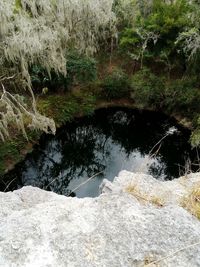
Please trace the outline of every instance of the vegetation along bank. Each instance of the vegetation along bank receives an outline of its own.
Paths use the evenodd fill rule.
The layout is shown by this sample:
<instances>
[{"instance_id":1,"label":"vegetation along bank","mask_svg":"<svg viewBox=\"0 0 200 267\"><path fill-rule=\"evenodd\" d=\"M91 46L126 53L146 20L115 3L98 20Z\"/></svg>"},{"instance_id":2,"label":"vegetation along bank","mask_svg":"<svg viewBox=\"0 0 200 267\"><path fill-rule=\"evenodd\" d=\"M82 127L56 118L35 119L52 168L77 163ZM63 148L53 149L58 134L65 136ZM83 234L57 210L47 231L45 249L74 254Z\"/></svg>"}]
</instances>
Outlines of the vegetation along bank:
<instances>
[{"instance_id":1,"label":"vegetation along bank","mask_svg":"<svg viewBox=\"0 0 200 267\"><path fill-rule=\"evenodd\" d=\"M131 107L156 110L174 116L192 129L191 142L193 146L198 146L200 142L200 79L199 75L200 57L200 4L196 1L178 0L174 1L154 0L150 1L130 0L116 0L98 1L99 5L93 0L86 5L86 1L81 0L78 7L69 1L65 1L65 7L59 7L61 2L47 1L43 4L33 4L27 0L16 0L14 4L11 0L1 2L0 17L1 21L0 32L0 83L1 87L0 110L0 135L1 139L0 152L0 174L11 168L13 164L21 160L43 133L55 133L55 128L60 126L77 116L92 114L96 108L108 105L127 105Z\"/></svg>"}]
</instances>

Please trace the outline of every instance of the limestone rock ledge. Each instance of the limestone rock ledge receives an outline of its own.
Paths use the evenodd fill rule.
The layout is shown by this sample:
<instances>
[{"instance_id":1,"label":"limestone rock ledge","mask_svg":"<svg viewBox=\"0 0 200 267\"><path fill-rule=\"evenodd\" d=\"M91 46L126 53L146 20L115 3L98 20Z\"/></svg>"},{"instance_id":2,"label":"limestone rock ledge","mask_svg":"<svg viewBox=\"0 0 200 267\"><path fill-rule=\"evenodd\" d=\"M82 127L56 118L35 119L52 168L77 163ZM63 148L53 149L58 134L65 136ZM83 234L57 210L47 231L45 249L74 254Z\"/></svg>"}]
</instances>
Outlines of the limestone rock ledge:
<instances>
[{"instance_id":1,"label":"limestone rock ledge","mask_svg":"<svg viewBox=\"0 0 200 267\"><path fill-rule=\"evenodd\" d=\"M165 182L159 181L150 176L144 174L122 171L113 183L104 180L102 187L102 193L99 197L79 199L62 196L31 187L26 187L10 193L0 193L0 267L116 267L165 266L181 267L200 266L200 222L197 218L181 207L181 200L192 186L200 182L200 174L193 174L173 181Z\"/></svg>"}]
</instances>

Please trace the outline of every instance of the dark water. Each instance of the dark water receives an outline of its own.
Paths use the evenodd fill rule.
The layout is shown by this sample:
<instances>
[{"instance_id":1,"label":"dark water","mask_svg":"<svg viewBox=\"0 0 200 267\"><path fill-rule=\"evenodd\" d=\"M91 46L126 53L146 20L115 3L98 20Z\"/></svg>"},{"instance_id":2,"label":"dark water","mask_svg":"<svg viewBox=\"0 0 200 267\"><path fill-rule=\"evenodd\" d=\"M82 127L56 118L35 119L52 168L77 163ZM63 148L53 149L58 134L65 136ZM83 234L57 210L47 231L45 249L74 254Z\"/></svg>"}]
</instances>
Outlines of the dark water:
<instances>
[{"instance_id":1,"label":"dark water","mask_svg":"<svg viewBox=\"0 0 200 267\"><path fill-rule=\"evenodd\" d=\"M27 156L23 162L17 165L15 169L4 177L0 184L0 190L13 190L26 185L30 185L53 191L60 194L69 195L77 187L84 182L90 177L100 172L102 172L87 183L76 190L73 195L80 197L84 197L88 196L93 197L99 194L99 186L104 178L111 180L122 170L139 171L148 173L159 179L172 179L177 177L184 172L185 163L189 157L192 162L197 156L197 150L192 151L188 141L190 132L177 125L176 121L162 114L153 112L114 108L98 110L93 116L77 119L68 124L57 132L56 136L43 135L40 141L40 145L36 146L33 152ZM154 157L148 160L148 156L153 147ZM156 145L163 137L163 141Z\"/></svg>"}]
</instances>

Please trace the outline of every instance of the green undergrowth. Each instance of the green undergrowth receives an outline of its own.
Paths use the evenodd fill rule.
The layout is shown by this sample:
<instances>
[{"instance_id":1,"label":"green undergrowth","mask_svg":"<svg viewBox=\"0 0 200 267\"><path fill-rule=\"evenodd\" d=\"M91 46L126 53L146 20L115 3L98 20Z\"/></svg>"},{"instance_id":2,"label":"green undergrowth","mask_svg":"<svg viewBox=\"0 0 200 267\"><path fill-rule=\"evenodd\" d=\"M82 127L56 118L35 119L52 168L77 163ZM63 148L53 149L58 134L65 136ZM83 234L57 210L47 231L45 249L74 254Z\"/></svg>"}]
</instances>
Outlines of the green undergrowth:
<instances>
[{"instance_id":1,"label":"green undergrowth","mask_svg":"<svg viewBox=\"0 0 200 267\"><path fill-rule=\"evenodd\" d=\"M61 89L56 91L48 90L45 93L37 95L37 105L40 113L54 119L57 127L58 128L77 117L82 116L92 115L98 105L105 106L109 103L113 104L126 101L135 107L148 109L162 111L170 115L180 115L180 119L186 118L191 122L194 129L191 140L193 144L198 145L200 138L200 119L198 119L200 112L199 108L200 96L199 88L200 84L199 80L194 77L186 77L175 79L169 79L164 73L158 74L145 67L141 70L130 71L130 64L125 65L124 60L119 57L113 58L112 65L105 61L101 62L98 68L98 77L85 83L76 84L71 88L65 91ZM13 133L12 139L0 144L0 175L4 174L6 170L10 169L18 162L23 159L26 154L31 151L33 146L39 139L42 133L28 130L28 142L21 133Z\"/></svg>"},{"instance_id":2,"label":"green undergrowth","mask_svg":"<svg viewBox=\"0 0 200 267\"><path fill-rule=\"evenodd\" d=\"M30 131L30 129L27 133L29 139L28 143L27 141L22 134L18 134L12 137L12 139L8 140L0 145L0 175L2 175L14 166L12 165L23 160L25 155L32 150L32 145L39 139L40 135L40 133L35 131Z\"/></svg>"},{"instance_id":3,"label":"green undergrowth","mask_svg":"<svg viewBox=\"0 0 200 267\"><path fill-rule=\"evenodd\" d=\"M17 140L8 141L2 144L1 143L0 150L0 174L2 174L4 173L6 168L10 168L9 167L10 162L17 161L21 159L21 158L19 155L21 154L20 151L23 147L23 142L20 142L20 138L19 140L15 139Z\"/></svg>"},{"instance_id":4,"label":"green undergrowth","mask_svg":"<svg viewBox=\"0 0 200 267\"><path fill-rule=\"evenodd\" d=\"M57 127L61 126L65 123L71 120L75 117L79 115L90 115L94 113L96 102L96 98L93 94L86 92L78 92L76 93L71 94L55 95L50 95L38 101L38 108L41 113L45 115L54 119Z\"/></svg>"},{"instance_id":5,"label":"green undergrowth","mask_svg":"<svg viewBox=\"0 0 200 267\"><path fill-rule=\"evenodd\" d=\"M117 21L116 27L118 34L118 42L113 41L112 48L109 44L111 35L99 44L101 48L95 57L87 55L76 50L71 42L66 52L66 75L55 70L52 65L51 72L39 58L29 61L29 73L36 97L39 111L43 114L54 119L57 127L60 127L77 116L92 115L100 100L102 106L107 102L114 104L125 99L136 107L165 112L170 116L174 116L189 122L193 129L191 140L192 146L200 146L200 80L199 76L200 56L200 47L199 42L200 36L199 1L189 1L184 0L170 1L156 0L146 1L142 4L132 1L117 1L113 6L113 12L116 13ZM0 144L0 174L22 159L26 153L39 138L41 132L28 131L29 143L22 134L17 132L16 127L9 125L12 139ZM10 76L17 71L6 59L0 71L2 77ZM12 93L19 92L23 85L21 74L8 84ZM23 0L14 0L14 14L21 13ZM26 15L31 17L29 3L24 8ZM13 32L19 31L16 26ZM23 93L24 98L28 97Z\"/></svg>"},{"instance_id":6,"label":"green undergrowth","mask_svg":"<svg viewBox=\"0 0 200 267\"><path fill-rule=\"evenodd\" d=\"M95 109L96 105L96 97L92 94L88 92L76 92L76 93L57 95L47 95L41 98L37 102L39 111L44 114L54 119L57 127L58 128L65 124L66 122L71 121L74 117L79 116L83 116L92 115ZM33 146L39 139L42 133L37 131L31 131L29 129L27 133L28 137L28 143L23 135L19 133L12 136L12 140L8 140L0 145L0 175L2 175L8 170L12 168L14 164L23 160L26 154L31 151Z\"/></svg>"}]
</instances>

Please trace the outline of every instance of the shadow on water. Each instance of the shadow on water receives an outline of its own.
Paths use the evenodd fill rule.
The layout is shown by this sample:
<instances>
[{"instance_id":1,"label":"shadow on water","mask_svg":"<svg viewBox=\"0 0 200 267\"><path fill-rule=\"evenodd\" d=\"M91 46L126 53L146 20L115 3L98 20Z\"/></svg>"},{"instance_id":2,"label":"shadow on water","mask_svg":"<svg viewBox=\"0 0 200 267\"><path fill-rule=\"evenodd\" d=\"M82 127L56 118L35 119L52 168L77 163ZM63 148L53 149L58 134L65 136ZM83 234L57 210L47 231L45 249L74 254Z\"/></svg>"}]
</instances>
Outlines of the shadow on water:
<instances>
[{"instance_id":1,"label":"shadow on water","mask_svg":"<svg viewBox=\"0 0 200 267\"><path fill-rule=\"evenodd\" d=\"M184 169L185 163L188 158L193 162L197 156L196 151L192 151L188 141L190 132L177 124L176 121L162 114L154 112L133 110L122 108L110 108L96 111L93 116L77 119L58 130L56 136L44 135L41 137L40 144L36 146L33 152L27 156L25 160L16 166L14 170L10 172L5 176L0 184L0 188L3 192L5 188L10 182L8 190L14 190L23 186L28 185L36 186L46 190L53 191L60 194L82 197L88 196L93 197L99 195L99 186L104 178L111 180L122 170L139 171L148 173L159 179L172 179L178 177ZM152 158L148 160L149 153L156 143L164 137L169 130L172 132L153 150L158 153ZM73 189L84 183L87 179L95 174L102 172L96 177L72 193Z\"/></svg>"}]
</instances>

